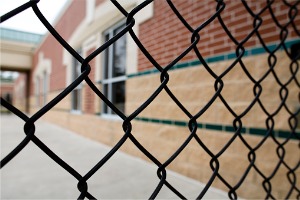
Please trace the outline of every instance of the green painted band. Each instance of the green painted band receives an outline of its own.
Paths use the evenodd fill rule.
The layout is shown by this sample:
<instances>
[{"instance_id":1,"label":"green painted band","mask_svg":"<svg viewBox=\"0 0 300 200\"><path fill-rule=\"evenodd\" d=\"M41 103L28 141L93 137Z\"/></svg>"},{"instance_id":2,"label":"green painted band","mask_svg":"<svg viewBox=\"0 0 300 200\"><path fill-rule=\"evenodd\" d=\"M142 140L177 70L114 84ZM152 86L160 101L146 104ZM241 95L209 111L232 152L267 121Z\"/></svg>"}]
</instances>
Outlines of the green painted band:
<instances>
[{"instance_id":1,"label":"green painted band","mask_svg":"<svg viewBox=\"0 0 300 200\"><path fill-rule=\"evenodd\" d=\"M247 134L254 135L265 136L273 134L275 137L288 139L286 138L295 139L300 139L300 131L295 131L293 134L292 131L286 130L274 130L271 132L267 129L262 128L246 127L242 127L240 131L241 134ZM155 123L169 125L184 127L188 127L188 122L184 121L171 120L161 119L157 119L141 117L136 117L135 120L144 122L149 123ZM199 123L198 121L197 126L198 128L203 129L218 131L229 132L234 133L237 131L233 126L227 125L216 124L204 123Z\"/></svg>"},{"instance_id":2,"label":"green painted band","mask_svg":"<svg viewBox=\"0 0 300 200\"><path fill-rule=\"evenodd\" d=\"M227 53L206 58L205 61L208 63L223 61L231 59L237 58L237 56L235 52L229 52L231 53ZM194 67L202 64L199 60L192 60L194 61L182 62L177 64L173 66L170 70L182 69L183 68ZM262 47L254 47L250 49L245 49L245 51L243 57L245 57L253 55L257 55L265 53L267 53L265 49ZM160 72L156 69L149 69L151 70L147 70L127 75L128 78L132 78L151 74L159 73ZM284 44L287 49L291 47L294 43L299 43L300 41L299 39L293 39L295 40L290 40L285 42ZM277 46L275 45L277 44L269 44L271 45L267 45L267 47L270 51L274 51ZM278 49L280 50L284 50L283 46L282 46Z\"/></svg>"}]
</instances>

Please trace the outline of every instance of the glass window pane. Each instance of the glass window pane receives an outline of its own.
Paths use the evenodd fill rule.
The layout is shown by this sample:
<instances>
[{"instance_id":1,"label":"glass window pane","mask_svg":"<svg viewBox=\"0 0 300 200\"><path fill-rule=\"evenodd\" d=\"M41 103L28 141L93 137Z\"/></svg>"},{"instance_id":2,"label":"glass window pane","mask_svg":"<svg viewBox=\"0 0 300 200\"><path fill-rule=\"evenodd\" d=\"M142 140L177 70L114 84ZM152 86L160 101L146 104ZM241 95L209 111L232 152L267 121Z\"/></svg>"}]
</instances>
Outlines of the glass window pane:
<instances>
[{"instance_id":1,"label":"glass window pane","mask_svg":"<svg viewBox=\"0 0 300 200\"><path fill-rule=\"evenodd\" d=\"M81 73L81 63L75 58L73 58L73 67L72 71L73 75L73 80L75 80ZM80 55L82 55L81 50L77 50L77 53Z\"/></svg>"},{"instance_id":2,"label":"glass window pane","mask_svg":"<svg viewBox=\"0 0 300 200\"><path fill-rule=\"evenodd\" d=\"M74 57L74 63L72 71L73 75L73 80L75 80L78 76L78 63L79 63Z\"/></svg>"},{"instance_id":3,"label":"glass window pane","mask_svg":"<svg viewBox=\"0 0 300 200\"><path fill-rule=\"evenodd\" d=\"M124 35L115 42L113 46L113 77L116 77L125 75L126 65L126 35Z\"/></svg>"},{"instance_id":4,"label":"glass window pane","mask_svg":"<svg viewBox=\"0 0 300 200\"><path fill-rule=\"evenodd\" d=\"M104 53L104 57L105 55L104 60L104 79L106 79L110 78L109 75L109 63L110 65L109 60L109 56L110 48L112 47L110 47L106 49ZM109 39L109 34L106 34L105 37L105 41L108 41Z\"/></svg>"},{"instance_id":5,"label":"glass window pane","mask_svg":"<svg viewBox=\"0 0 300 200\"><path fill-rule=\"evenodd\" d=\"M77 101L76 94L77 90L73 90L72 93L72 109L75 110L76 110Z\"/></svg>"},{"instance_id":6,"label":"glass window pane","mask_svg":"<svg viewBox=\"0 0 300 200\"><path fill-rule=\"evenodd\" d=\"M103 93L106 97L107 98L109 99L108 94L108 84L104 84L103 87ZM108 114L108 107L103 101L103 113Z\"/></svg>"},{"instance_id":7,"label":"glass window pane","mask_svg":"<svg viewBox=\"0 0 300 200\"><path fill-rule=\"evenodd\" d=\"M124 112L125 110L125 82L123 81L119 82L117 82L112 84L112 102L120 111Z\"/></svg>"},{"instance_id":8,"label":"glass window pane","mask_svg":"<svg viewBox=\"0 0 300 200\"><path fill-rule=\"evenodd\" d=\"M79 77L81 73L81 63L79 62L77 62L76 71L76 77L75 78Z\"/></svg>"},{"instance_id":9,"label":"glass window pane","mask_svg":"<svg viewBox=\"0 0 300 200\"><path fill-rule=\"evenodd\" d=\"M114 36L118 33L122 31L122 28L123 30L126 26L127 25L123 24L122 25L114 29L113 34Z\"/></svg>"},{"instance_id":10,"label":"glass window pane","mask_svg":"<svg viewBox=\"0 0 300 200\"><path fill-rule=\"evenodd\" d=\"M80 104L81 90L77 89L76 89L72 91L72 109L75 110L80 110Z\"/></svg>"},{"instance_id":11,"label":"glass window pane","mask_svg":"<svg viewBox=\"0 0 300 200\"><path fill-rule=\"evenodd\" d=\"M81 108L80 103L81 105L81 84L79 84L72 92L71 97L72 105L72 110L80 110ZM81 64L77 59L73 58L72 75L73 81L80 76L81 72ZM78 54L82 55L81 49L80 49L76 51L78 52Z\"/></svg>"}]
</instances>

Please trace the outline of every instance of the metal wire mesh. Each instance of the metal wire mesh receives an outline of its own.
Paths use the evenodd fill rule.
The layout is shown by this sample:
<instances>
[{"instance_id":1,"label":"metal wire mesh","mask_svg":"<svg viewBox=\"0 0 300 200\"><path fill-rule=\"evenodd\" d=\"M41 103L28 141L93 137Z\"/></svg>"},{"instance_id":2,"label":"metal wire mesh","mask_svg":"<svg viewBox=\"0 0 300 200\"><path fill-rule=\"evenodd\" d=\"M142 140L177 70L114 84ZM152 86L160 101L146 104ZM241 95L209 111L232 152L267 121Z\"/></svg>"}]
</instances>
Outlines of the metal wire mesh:
<instances>
[{"instance_id":1,"label":"metal wire mesh","mask_svg":"<svg viewBox=\"0 0 300 200\"><path fill-rule=\"evenodd\" d=\"M215 1L215 13L196 27L192 27L179 12L171 0L166 1L181 22L190 33L190 46L183 51L178 57L164 67L159 64L147 50L133 30L135 23L135 15L153 1L147 0L128 12L115 0L110 0L114 5L126 18L126 25L122 31L99 47L85 58L78 54L50 24L38 7L39 0L32 0L1 16L1 23L26 10L32 8L35 14L48 30L65 49L76 59L81 63L81 74L57 96L30 117L27 116L5 100L1 98L1 104L24 121L24 131L26 135L21 143L1 161L1 168L13 159L31 141L36 145L55 162L78 180L79 199L87 198L92 199L96 198L88 190L88 181L117 152L127 139L131 140L134 145L157 166L157 174L159 182L149 199L154 199L160 191L162 187L166 186L180 198L186 199L179 190L173 187L167 180L167 168L188 145L193 139L211 158L209 163L212 172L209 180L203 190L199 192L197 199L201 199L217 177L228 189L228 195L230 199L238 199L237 191L244 182L250 170L254 170L263 179L262 186L265 191L264 199L276 198L273 194L271 180L277 174L280 167L286 168L289 187L285 194L285 198L296 198L300 199L300 187L295 183L300 182L296 172L300 167L300 158L295 166L289 165L285 159L286 147L292 138L300 139L296 131L298 123L297 115L300 111L292 112L287 103L287 98L289 94L288 86L293 83L299 88L300 84L297 78L299 67L299 54L290 52L285 43L289 33L288 28L292 28L300 37L299 25L295 21L300 1L290 1L283 0L284 4L289 7L288 13L289 19L287 23L283 24L279 22L275 15L272 5L275 1L267 0L265 7L255 13L249 6L247 1L240 1L253 20L253 28L242 40L238 40L225 24L221 15L226 6L226 1L222 0ZM80 174L71 166L59 157L40 140L35 134L35 123L58 103L68 95L82 82L86 83L97 95L108 106L123 120L123 126L124 134L117 144L89 171L85 174ZM101 53L125 34L129 34L140 50L160 73L160 84L150 97L131 114L126 115L122 112L111 102L103 94L88 77L92 69L89 65L90 61ZM162 163L147 150L137 139L132 131L132 121L155 99L159 96L162 91L166 92L169 96L189 119L188 127L190 134L169 159ZM167 85L170 79L169 70L190 52L194 53L207 71L214 79L214 94L204 107L194 115L182 104ZM234 118L232 122L234 133L231 138L218 153L213 153L197 133L199 132L197 121L218 98ZM236 47L235 51L236 57L232 63L221 74L217 75L204 58L198 46L201 42L201 30L205 29L211 22L218 22ZM244 73L253 84L253 99L247 108L238 115L222 95L224 84L223 78L239 64L242 68ZM235 185L230 184L220 172L220 167L219 159L235 140L240 140L248 150L248 167ZM249 72L242 59L245 53L245 45L254 34L258 38L261 45L268 54L268 69L258 80ZM259 143L255 146L250 145L242 133L243 119L255 105L260 107L267 117L265 119L267 130ZM278 157L278 162L271 174L266 175L256 163L256 153L265 143L268 138L277 144L276 152ZM268 76L273 76L276 84L280 87L279 94L281 101L273 112L268 111L260 97L263 90L262 83ZM260 29L263 22L262 15L268 9L272 19L280 30L280 39L274 49L269 49L261 36ZM290 133L283 142L274 136L275 117L282 109L289 113L289 121ZM275 70L277 59L276 52L282 48L290 59L290 63L286 63L286 68L290 70L290 76L287 81L282 81ZM290 197L292 193L296 193L296 197Z\"/></svg>"}]
</instances>

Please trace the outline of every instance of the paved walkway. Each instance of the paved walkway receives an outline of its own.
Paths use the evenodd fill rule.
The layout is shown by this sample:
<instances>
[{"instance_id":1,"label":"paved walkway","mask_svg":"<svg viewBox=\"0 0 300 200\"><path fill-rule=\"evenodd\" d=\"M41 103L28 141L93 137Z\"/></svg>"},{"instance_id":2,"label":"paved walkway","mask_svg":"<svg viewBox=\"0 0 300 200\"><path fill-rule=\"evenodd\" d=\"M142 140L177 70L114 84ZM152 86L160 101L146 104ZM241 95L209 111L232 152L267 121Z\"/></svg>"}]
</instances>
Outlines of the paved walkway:
<instances>
[{"instance_id":1,"label":"paved walkway","mask_svg":"<svg viewBox=\"0 0 300 200\"><path fill-rule=\"evenodd\" d=\"M31 141L14 159L1 169L1 199L76 199L79 195L77 188L77 180L54 162L35 145ZM93 176L88 181L89 190L91 194L100 199L148 199L152 193L159 181L156 175L157 167L149 163L121 152L118 152ZM36 135L51 149L82 175L83 175L111 149L104 145L52 124L40 120L36 125ZM24 122L12 115L1 115L1 159L16 146L24 137L23 128ZM168 180L185 195L188 199L195 199L203 187L203 184L168 170ZM217 189L211 188L204 198L210 199L227 199L227 194ZM160 199L179 199L168 188L163 187L157 198Z\"/></svg>"}]
</instances>

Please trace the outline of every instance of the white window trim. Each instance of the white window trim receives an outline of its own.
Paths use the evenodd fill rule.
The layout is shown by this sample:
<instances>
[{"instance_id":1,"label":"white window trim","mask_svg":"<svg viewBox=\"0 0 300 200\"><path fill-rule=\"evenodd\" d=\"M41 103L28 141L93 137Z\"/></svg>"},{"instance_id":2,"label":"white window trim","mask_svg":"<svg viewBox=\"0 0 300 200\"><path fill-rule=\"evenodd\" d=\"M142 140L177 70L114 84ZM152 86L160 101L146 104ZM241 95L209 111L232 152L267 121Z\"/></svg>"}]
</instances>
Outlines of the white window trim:
<instances>
[{"instance_id":1,"label":"white window trim","mask_svg":"<svg viewBox=\"0 0 300 200\"><path fill-rule=\"evenodd\" d=\"M90 37L96 36L96 45L97 47L103 44L102 37L98 37L106 30L120 20L124 18L123 14L109 1L104 1L96 7L94 5L93 20L87 20L90 16L85 16L86 19L82 21L79 25L74 31L67 42L73 47L81 45L85 41ZM127 68L126 73L129 74L136 73L138 68L137 64L138 58L138 47L130 36L131 35L127 34L127 59ZM151 3L144 8L143 7L143 12L140 12L135 15L135 24L133 30L138 37L139 33L139 25L152 17L154 13L153 3ZM66 80L66 87L72 82L71 72L72 64L72 57L68 51L64 49L63 52L63 64L67 67ZM125 10L131 10L145 0L127 0L125 1L119 1L119 2ZM96 57L95 82L101 81L101 72L102 74L101 66L102 60L100 57ZM90 6L87 5L88 10L92 8L93 2L89 3L87 2ZM69 0L69 4L73 1Z\"/></svg>"},{"instance_id":2,"label":"white window trim","mask_svg":"<svg viewBox=\"0 0 300 200\"><path fill-rule=\"evenodd\" d=\"M94 0L91 0L92 2L85 1L88 5L85 7L90 11L87 13L93 13L92 15L88 14L86 15L84 20L79 24L70 37L67 42L74 47L84 45L86 42L90 44L91 38L94 38L95 47L98 47L102 45L104 41L102 36L104 31L106 30L116 23L124 18L123 14L109 1L104 1L96 7ZM126 51L127 55L126 66L126 74L136 73L138 68L137 64L138 60L138 47L130 36L131 35L127 34L127 44ZM149 19L154 15L154 9L153 3L151 3L144 8L143 7L143 12L140 12L135 15L135 24L133 30L138 37L139 33L139 25ZM63 52L63 63L66 67L66 87L72 83L72 56L68 51L64 49ZM101 56L97 56L95 62L95 82L97 83L102 80L102 66L103 60ZM145 0L127 0L125 1L121 1L119 2L125 10L131 10L144 1ZM96 105L102 104L102 100L98 99ZM73 1L69 0L66 9ZM91 12L92 6L94 4L94 11ZM97 106L96 110L100 108L100 106Z\"/></svg>"},{"instance_id":3,"label":"white window trim","mask_svg":"<svg viewBox=\"0 0 300 200\"><path fill-rule=\"evenodd\" d=\"M119 116L115 114L111 114L101 113L101 118L109 120L118 121L123 121L123 119Z\"/></svg>"},{"instance_id":4,"label":"white window trim","mask_svg":"<svg viewBox=\"0 0 300 200\"><path fill-rule=\"evenodd\" d=\"M50 75L52 71L52 62L50 59L46 58L45 57L43 52L40 52L38 55L38 60L36 68L33 74L34 79L33 79L37 89L36 90L36 99L39 100L36 105L38 106L36 107L44 106L46 102L44 102L44 94L45 92L47 97L49 90L50 92ZM40 102L41 97L42 95L43 104L42 106ZM47 90L48 91L44 91L45 87L46 84ZM46 82L45 84L44 80L46 76ZM42 88L42 93L41 91Z\"/></svg>"},{"instance_id":5,"label":"white window trim","mask_svg":"<svg viewBox=\"0 0 300 200\"><path fill-rule=\"evenodd\" d=\"M82 113L82 111L80 110L73 110L71 109L70 113L72 114L81 115Z\"/></svg>"},{"instance_id":6,"label":"white window trim","mask_svg":"<svg viewBox=\"0 0 300 200\"><path fill-rule=\"evenodd\" d=\"M86 15L85 17L86 23L91 23L93 19L94 15L95 7L95 0L90 0L86 1Z\"/></svg>"},{"instance_id":7,"label":"white window trim","mask_svg":"<svg viewBox=\"0 0 300 200\"><path fill-rule=\"evenodd\" d=\"M125 75L123 76L115 77L108 79L103 79L102 82L104 84L114 83L117 82L126 81L127 80L127 76Z\"/></svg>"},{"instance_id":8,"label":"white window trim","mask_svg":"<svg viewBox=\"0 0 300 200\"><path fill-rule=\"evenodd\" d=\"M71 108L70 112L73 114L82 114L82 95L83 87L81 82L79 85L72 90L71 95ZM77 101L78 101L79 109L74 109L73 104L74 104L73 101L74 101L73 97L74 99L73 95L74 97L73 91L76 91L74 90L78 90L80 91L80 95L78 96L80 96ZM76 68L75 69L76 71L78 66L79 68L79 66L77 59L76 61L75 60L74 56L72 60L73 66L71 66ZM72 82L78 77L75 77L74 72L74 68L71 70L71 74ZM78 54L82 54L82 48L77 48L80 50L76 51L80 53ZM76 62L76 67L75 65L75 61Z\"/></svg>"}]
</instances>

